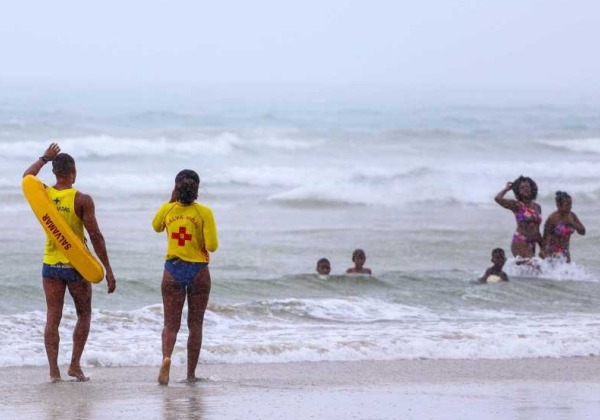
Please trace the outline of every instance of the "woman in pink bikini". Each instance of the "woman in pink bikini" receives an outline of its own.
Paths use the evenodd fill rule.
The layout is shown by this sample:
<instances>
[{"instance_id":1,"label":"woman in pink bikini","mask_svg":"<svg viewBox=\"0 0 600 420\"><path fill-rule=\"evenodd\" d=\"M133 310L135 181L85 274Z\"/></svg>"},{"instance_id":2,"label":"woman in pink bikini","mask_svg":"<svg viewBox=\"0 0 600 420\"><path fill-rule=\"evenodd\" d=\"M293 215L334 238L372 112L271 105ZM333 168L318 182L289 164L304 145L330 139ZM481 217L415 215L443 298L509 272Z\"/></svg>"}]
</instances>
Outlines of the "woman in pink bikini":
<instances>
[{"instance_id":1,"label":"woman in pink bikini","mask_svg":"<svg viewBox=\"0 0 600 420\"><path fill-rule=\"evenodd\" d=\"M515 215L517 226L516 232L514 233L511 245L511 249L513 256L525 259L529 259L535 256L536 244L541 245L542 237L540 233L540 225L542 220L541 213L541 206L535 202L538 190L535 182L529 177L521 176L513 182L508 182L503 190L496 195L495 201L503 207L512 211ZM517 200L504 198L505 194L510 190L512 190Z\"/></svg>"},{"instance_id":2,"label":"woman in pink bikini","mask_svg":"<svg viewBox=\"0 0 600 420\"><path fill-rule=\"evenodd\" d=\"M548 218L545 223L541 249L539 254L541 258L550 257L554 257L565 258L567 262L571 262L570 249L570 237L575 231L581 235L585 235L586 231L585 227L580 221L576 214L571 211L572 207L572 198L568 193L561 191L557 191L555 197L557 211L553 212Z\"/></svg>"}]
</instances>

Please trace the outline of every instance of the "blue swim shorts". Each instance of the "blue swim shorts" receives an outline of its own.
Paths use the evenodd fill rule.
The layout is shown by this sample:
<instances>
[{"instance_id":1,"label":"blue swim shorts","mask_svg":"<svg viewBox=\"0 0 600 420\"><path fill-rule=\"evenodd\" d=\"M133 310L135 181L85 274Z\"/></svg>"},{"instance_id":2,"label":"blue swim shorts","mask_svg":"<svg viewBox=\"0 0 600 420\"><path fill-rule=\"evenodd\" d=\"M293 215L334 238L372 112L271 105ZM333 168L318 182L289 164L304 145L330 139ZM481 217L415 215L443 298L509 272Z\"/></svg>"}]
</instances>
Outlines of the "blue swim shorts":
<instances>
[{"instance_id":1,"label":"blue swim shorts","mask_svg":"<svg viewBox=\"0 0 600 420\"><path fill-rule=\"evenodd\" d=\"M80 273L74 268L70 265L66 264L60 264L50 265L43 263L42 276L44 278L66 281L67 282L80 282L84 280Z\"/></svg>"}]
</instances>

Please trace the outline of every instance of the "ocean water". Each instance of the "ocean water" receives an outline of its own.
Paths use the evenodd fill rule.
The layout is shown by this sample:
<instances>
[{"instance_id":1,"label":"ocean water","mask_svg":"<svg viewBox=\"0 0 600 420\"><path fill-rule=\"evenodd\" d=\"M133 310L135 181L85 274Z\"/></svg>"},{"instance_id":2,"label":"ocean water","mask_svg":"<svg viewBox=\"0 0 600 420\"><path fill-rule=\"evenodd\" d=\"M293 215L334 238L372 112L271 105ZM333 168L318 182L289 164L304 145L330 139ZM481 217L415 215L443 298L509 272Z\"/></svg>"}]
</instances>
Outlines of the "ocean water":
<instances>
[{"instance_id":1,"label":"ocean water","mask_svg":"<svg viewBox=\"0 0 600 420\"><path fill-rule=\"evenodd\" d=\"M94 313L91 333L83 358L84 365L119 366L159 365L162 316L160 284L166 239L151 229L152 216L161 203L169 199L175 174L186 167L198 171L202 180L200 201L214 209L221 245L210 261L213 287L205 323L201 363L262 363L331 360L527 358L600 355L600 247L598 202L600 198L600 106L432 106L428 107L354 106L229 108L155 112L142 108L110 114L65 112L49 106L30 107L0 103L0 224L2 229L0 287L0 366L45 365L43 339L45 303L41 286L41 264L44 236L19 189L22 172L54 140L78 162L77 188L92 195L118 284L115 295L106 295L105 282L94 286ZM522 174L536 179L544 217L554 210L553 193L562 189L573 195L573 208L587 228L587 236L572 236L572 265L541 263L541 272L526 271L509 259L505 268L512 281L506 284L480 285L474 281L488 267L492 248L503 247L509 255L515 224L512 214L494 203L493 197L505 184ZM75 315L71 300L67 298L61 333L61 363L68 363ZM345 276L354 248L364 248L373 278ZM174 354L174 363L185 364L186 327L184 322ZM315 274L316 260L329 257L333 275L324 279ZM54 182L49 166L39 176L47 183Z\"/></svg>"}]
</instances>

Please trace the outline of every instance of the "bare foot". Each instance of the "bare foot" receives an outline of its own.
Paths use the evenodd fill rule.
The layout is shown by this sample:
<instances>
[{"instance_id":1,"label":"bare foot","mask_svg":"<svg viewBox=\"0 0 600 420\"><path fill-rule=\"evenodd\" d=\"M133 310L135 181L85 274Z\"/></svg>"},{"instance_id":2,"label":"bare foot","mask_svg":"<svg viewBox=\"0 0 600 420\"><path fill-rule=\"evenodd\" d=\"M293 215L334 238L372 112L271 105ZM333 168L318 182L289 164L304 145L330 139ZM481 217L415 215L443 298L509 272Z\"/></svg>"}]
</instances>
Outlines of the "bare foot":
<instances>
[{"instance_id":1,"label":"bare foot","mask_svg":"<svg viewBox=\"0 0 600 420\"><path fill-rule=\"evenodd\" d=\"M158 377L158 383L161 385L168 385L169 381L170 367L171 363L171 359L167 357L165 357L162 362Z\"/></svg>"},{"instance_id":2,"label":"bare foot","mask_svg":"<svg viewBox=\"0 0 600 420\"><path fill-rule=\"evenodd\" d=\"M68 375L75 378L77 382L85 382L89 380L89 377L86 377L79 366L71 366L68 371Z\"/></svg>"},{"instance_id":3,"label":"bare foot","mask_svg":"<svg viewBox=\"0 0 600 420\"><path fill-rule=\"evenodd\" d=\"M54 367L51 367L50 370L50 381L51 383L55 383L62 382L60 370L59 370L58 366Z\"/></svg>"},{"instance_id":4,"label":"bare foot","mask_svg":"<svg viewBox=\"0 0 600 420\"><path fill-rule=\"evenodd\" d=\"M194 376L192 377L188 377L186 380L187 383L190 384L201 382L203 380L200 378L198 378Z\"/></svg>"}]
</instances>

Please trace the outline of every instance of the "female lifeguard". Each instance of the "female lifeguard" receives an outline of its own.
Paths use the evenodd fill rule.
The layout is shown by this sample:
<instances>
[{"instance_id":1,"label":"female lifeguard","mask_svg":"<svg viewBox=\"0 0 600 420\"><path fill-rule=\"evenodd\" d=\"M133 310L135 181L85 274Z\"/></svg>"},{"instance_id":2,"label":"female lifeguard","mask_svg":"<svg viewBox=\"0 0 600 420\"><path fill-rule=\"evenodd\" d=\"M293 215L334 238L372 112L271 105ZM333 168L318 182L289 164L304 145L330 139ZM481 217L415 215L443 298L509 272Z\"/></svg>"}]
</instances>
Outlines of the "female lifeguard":
<instances>
[{"instance_id":1,"label":"female lifeguard","mask_svg":"<svg viewBox=\"0 0 600 420\"><path fill-rule=\"evenodd\" d=\"M205 311L207 307L211 286L211 279L208 266L210 252L216 251L218 244L216 225L210 208L196 202L200 180L198 174L191 170L183 170L176 175L174 188L170 201L159 208L152 222L155 232L167 231L167 251L161 288L164 308L164 325L162 335L162 353L163 359L159 373L158 382L163 385L168 385L171 359L181 322L183 307L187 296L188 304L188 325L189 333L187 345L187 382L196 382L195 373L202 343L202 330Z\"/></svg>"}]
</instances>

